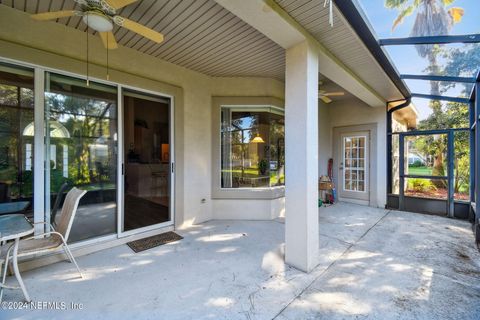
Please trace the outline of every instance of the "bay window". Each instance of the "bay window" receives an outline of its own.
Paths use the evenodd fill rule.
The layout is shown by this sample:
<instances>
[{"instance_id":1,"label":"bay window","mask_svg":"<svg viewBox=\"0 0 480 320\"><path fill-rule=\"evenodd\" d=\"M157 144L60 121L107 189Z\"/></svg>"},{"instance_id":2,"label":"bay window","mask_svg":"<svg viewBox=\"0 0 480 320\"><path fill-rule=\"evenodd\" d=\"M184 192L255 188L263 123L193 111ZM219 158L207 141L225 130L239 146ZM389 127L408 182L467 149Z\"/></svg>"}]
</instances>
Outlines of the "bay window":
<instances>
[{"instance_id":1,"label":"bay window","mask_svg":"<svg viewBox=\"0 0 480 320\"><path fill-rule=\"evenodd\" d=\"M221 106L221 188L268 188L285 185L284 131L284 117L283 110L270 106Z\"/></svg>"}]
</instances>

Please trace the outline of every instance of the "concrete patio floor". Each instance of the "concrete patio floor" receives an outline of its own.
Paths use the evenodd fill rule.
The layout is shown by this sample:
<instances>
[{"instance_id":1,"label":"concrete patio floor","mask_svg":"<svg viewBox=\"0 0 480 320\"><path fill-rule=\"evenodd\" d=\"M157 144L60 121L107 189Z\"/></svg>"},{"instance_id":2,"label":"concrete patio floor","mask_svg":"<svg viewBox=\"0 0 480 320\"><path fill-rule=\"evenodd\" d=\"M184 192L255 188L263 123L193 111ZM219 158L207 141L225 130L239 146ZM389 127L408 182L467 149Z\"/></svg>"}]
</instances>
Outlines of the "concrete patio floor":
<instances>
[{"instance_id":1,"label":"concrete patio floor","mask_svg":"<svg viewBox=\"0 0 480 320\"><path fill-rule=\"evenodd\" d=\"M72 264L60 263L23 273L33 301L66 302L67 310L0 310L0 319L283 319L343 319L347 318L392 319L480 319L480 255L475 246L469 222L439 217L379 209L341 203L320 210L320 262L313 272L306 274L283 264L284 226L281 221L212 221L178 232L186 239L136 254L125 245L77 258L86 278L79 280ZM6 291L5 301L20 301L22 297L19 291ZM72 302L83 305L83 310L68 310Z\"/></svg>"}]
</instances>

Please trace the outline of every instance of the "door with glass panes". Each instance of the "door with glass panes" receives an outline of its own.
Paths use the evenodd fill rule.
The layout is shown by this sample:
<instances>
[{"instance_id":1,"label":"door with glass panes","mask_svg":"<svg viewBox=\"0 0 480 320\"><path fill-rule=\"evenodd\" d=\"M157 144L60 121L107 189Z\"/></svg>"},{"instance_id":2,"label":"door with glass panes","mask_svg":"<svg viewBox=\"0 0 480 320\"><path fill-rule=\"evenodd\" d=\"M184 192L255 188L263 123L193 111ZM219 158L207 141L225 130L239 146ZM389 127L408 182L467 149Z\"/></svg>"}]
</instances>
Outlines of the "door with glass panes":
<instances>
[{"instance_id":1,"label":"door with glass panes","mask_svg":"<svg viewBox=\"0 0 480 320\"><path fill-rule=\"evenodd\" d=\"M339 143L342 145L338 149L340 153L338 156L340 161L338 177L338 192L340 200L352 200L369 201L369 166L370 134L367 130L363 132L351 132L341 134Z\"/></svg>"}]
</instances>

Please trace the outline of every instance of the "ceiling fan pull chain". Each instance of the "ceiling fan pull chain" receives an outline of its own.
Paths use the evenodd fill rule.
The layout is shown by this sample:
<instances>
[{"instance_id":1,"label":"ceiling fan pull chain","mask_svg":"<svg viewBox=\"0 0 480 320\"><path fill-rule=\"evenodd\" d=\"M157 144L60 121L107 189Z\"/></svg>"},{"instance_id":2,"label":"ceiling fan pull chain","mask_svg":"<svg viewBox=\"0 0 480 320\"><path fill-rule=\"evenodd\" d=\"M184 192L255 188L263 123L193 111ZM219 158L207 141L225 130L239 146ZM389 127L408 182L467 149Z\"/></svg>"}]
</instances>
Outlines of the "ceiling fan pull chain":
<instances>
[{"instance_id":1,"label":"ceiling fan pull chain","mask_svg":"<svg viewBox=\"0 0 480 320\"><path fill-rule=\"evenodd\" d=\"M107 31L106 37L107 41L106 56L106 68L107 70L106 79L109 80L109 34Z\"/></svg>"}]
</instances>

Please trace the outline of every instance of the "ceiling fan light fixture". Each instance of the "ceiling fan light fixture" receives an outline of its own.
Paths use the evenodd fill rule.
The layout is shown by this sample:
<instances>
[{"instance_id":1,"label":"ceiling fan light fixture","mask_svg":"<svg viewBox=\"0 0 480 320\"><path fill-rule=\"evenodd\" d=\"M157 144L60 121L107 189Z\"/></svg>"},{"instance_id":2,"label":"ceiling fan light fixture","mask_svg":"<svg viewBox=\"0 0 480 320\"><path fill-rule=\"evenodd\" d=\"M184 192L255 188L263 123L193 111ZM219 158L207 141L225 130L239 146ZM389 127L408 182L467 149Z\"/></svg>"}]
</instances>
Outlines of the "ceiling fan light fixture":
<instances>
[{"instance_id":1,"label":"ceiling fan light fixture","mask_svg":"<svg viewBox=\"0 0 480 320\"><path fill-rule=\"evenodd\" d=\"M111 20L106 16L102 14L95 12L86 12L83 17L83 22L89 26L89 27L98 32L108 32L113 30L113 24Z\"/></svg>"},{"instance_id":2,"label":"ceiling fan light fixture","mask_svg":"<svg viewBox=\"0 0 480 320\"><path fill-rule=\"evenodd\" d=\"M256 137L254 137L251 141L251 143L265 143L265 142L262 137L258 134L257 133Z\"/></svg>"}]
</instances>

